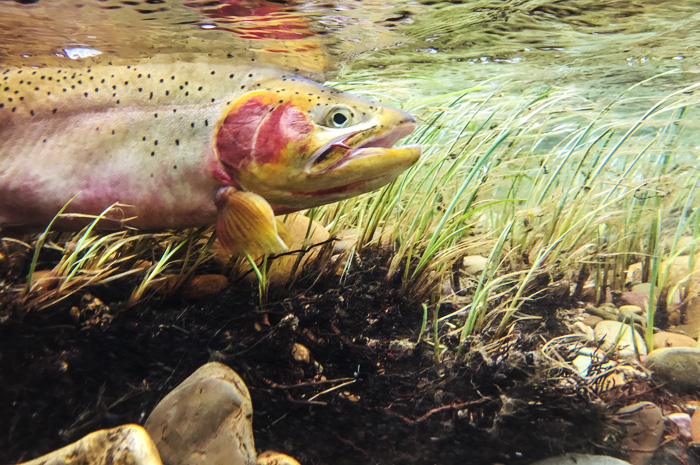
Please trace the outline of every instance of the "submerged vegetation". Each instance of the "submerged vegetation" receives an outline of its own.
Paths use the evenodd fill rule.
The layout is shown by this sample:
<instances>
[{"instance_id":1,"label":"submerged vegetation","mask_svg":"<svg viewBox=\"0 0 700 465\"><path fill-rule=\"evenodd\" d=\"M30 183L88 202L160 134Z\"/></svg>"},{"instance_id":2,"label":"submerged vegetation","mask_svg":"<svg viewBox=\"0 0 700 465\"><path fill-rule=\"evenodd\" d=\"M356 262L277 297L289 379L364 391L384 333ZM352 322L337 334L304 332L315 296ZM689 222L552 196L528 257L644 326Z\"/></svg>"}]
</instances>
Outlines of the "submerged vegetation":
<instances>
[{"instance_id":1,"label":"submerged vegetation","mask_svg":"<svg viewBox=\"0 0 700 465\"><path fill-rule=\"evenodd\" d=\"M683 288L664 289L671 260L687 254L688 274L692 273L700 232L698 149L694 115L700 102L696 84L669 92L660 99L647 90L674 76L667 72L631 87L609 102L590 101L571 90L550 89L529 97L521 95L514 83L498 85L487 82L460 92L404 102L404 107L423 122L408 142L422 144L425 152L420 162L399 179L379 191L308 211L305 215L325 226L331 236L350 237L339 256L333 254L333 241L318 246L313 256L321 268L340 270L340 278L376 248L392 251L387 279L399 277L404 294L435 309L452 297L446 289L469 295L468 303L439 318L458 330L461 341L479 331L487 321L498 320L498 331L503 334L523 302L531 299L534 280L565 281L580 287L590 281L600 302L608 288L621 291L629 280L627 269L632 263L643 262L641 281L657 283L645 324L647 344L651 344L655 308ZM234 277L252 257L235 260L217 256L210 228L171 234L143 234L135 232L97 233L94 223L73 237L50 234L50 227L31 244L12 239L3 240L3 264L6 269L28 269L14 263L13 255L31 257L25 284L21 275L10 273L5 282L7 292L13 293L15 310L34 311L50 306L83 289L125 279L135 283L127 305L147 300L157 290L161 295L175 292L203 267L219 266ZM486 265L472 281L458 274L463 257L470 255L489 257ZM260 300L264 302L268 285L265 271L276 257L263 257L252 269L260 284ZM343 89L369 93L376 84L355 81L339 84ZM286 284L293 281L306 248L299 253ZM46 254L53 259L52 269L37 268ZM165 275L178 277L162 284Z\"/></svg>"}]
</instances>

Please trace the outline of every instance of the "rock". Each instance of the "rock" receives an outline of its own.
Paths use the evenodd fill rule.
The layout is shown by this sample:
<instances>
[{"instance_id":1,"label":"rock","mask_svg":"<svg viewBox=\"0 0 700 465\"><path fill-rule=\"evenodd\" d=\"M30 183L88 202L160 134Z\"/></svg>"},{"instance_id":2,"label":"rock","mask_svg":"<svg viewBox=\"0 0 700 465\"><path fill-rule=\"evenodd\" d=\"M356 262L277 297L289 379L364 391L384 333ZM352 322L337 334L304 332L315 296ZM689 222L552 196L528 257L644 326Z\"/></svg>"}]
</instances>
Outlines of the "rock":
<instances>
[{"instance_id":1,"label":"rock","mask_svg":"<svg viewBox=\"0 0 700 465\"><path fill-rule=\"evenodd\" d=\"M603 321L603 318L599 316L587 314L582 321L583 323L592 328L593 328L601 321Z\"/></svg>"},{"instance_id":2,"label":"rock","mask_svg":"<svg viewBox=\"0 0 700 465\"><path fill-rule=\"evenodd\" d=\"M640 306L634 305L623 305L619 307L619 311L623 313L626 313L640 315L642 314L644 310Z\"/></svg>"},{"instance_id":3,"label":"rock","mask_svg":"<svg viewBox=\"0 0 700 465\"><path fill-rule=\"evenodd\" d=\"M207 274L193 277L182 289L182 296L187 299L198 300L216 295L222 292L228 285L228 280L226 276L215 274Z\"/></svg>"},{"instance_id":4,"label":"rock","mask_svg":"<svg viewBox=\"0 0 700 465\"><path fill-rule=\"evenodd\" d=\"M311 354L308 348L298 343L294 343L292 350L292 355L295 361L299 362L310 363L312 360Z\"/></svg>"},{"instance_id":5,"label":"rock","mask_svg":"<svg viewBox=\"0 0 700 465\"><path fill-rule=\"evenodd\" d=\"M531 464L532 465L631 465L630 463L613 457L599 455L581 454L571 453L538 461Z\"/></svg>"},{"instance_id":6,"label":"rock","mask_svg":"<svg viewBox=\"0 0 700 465\"><path fill-rule=\"evenodd\" d=\"M655 452L659 447L663 438L664 428L664 420L661 408L650 402L639 402L619 409L615 414L619 422L625 426L625 435L620 444L621 450L627 452L630 462L634 465L645 465L650 462Z\"/></svg>"},{"instance_id":7,"label":"rock","mask_svg":"<svg viewBox=\"0 0 700 465\"><path fill-rule=\"evenodd\" d=\"M579 335L586 341L591 342L595 340L595 337L593 329L582 322L578 321L571 325L571 329L574 334Z\"/></svg>"},{"instance_id":8,"label":"rock","mask_svg":"<svg viewBox=\"0 0 700 465\"><path fill-rule=\"evenodd\" d=\"M643 263L638 261L637 263L631 264L625 272L626 276L626 285L632 286L638 284L642 282L643 270Z\"/></svg>"},{"instance_id":9,"label":"rock","mask_svg":"<svg viewBox=\"0 0 700 465\"><path fill-rule=\"evenodd\" d=\"M650 293L651 288L651 284L649 283L641 283L635 285L631 287L631 292L645 295L648 297ZM658 295L658 291L656 294Z\"/></svg>"},{"instance_id":10,"label":"rock","mask_svg":"<svg viewBox=\"0 0 700 465\"><path fill-rule=\"evenodd\" d=\"M243 381L233 370L218 362L211 362L201 367L164 398L155 408L147 420L145 427L153 439L166 465L253 465L257 463L252 428L252 406L249 393ZM268 452L264 464L297 464L294 460L286 456Z\"/></svg>"},{"instance_id":11,"label":"rock","mask_svg":"<svg viewBox=\"0 0 700 465\"><path fill-rule=\"evenodd\" d=\"M664 383L667 388L678 391L690 391L700 389L700 349L688 347L672 347L670 348L663 348L652 351L648 356L645 363L648 369L652 370L654 379Z\"/></svg>"},{"instance_id":12,"label":"rock","mask_svg":"<svg viewBox=\"0 0 700 465\"><path fill-rule=\"evenodd\" d=\"M143 428L137 425L125 425L116 428L99 430L88 435L74 443L43 456L27 462L21 465L74 465L78 464L99 465L162 465L156 446Z\"/></svg>"},{"instance_id":13,"label":"rock","mask_svg":"<svg viewBox=\"0 0 700 465\"><path fill-rule=\"evenodd\" d=\"M661 268L665 270L668 265L668 271L665 283L666 288L671 289L678 285L686 290L688 295L693 296L700 293L700 254L696 254L692 262L693 267L689 270L689 256L679 256L670 261L664 261Z\"/></svg>"},{"instance_id":14,"label":"rock","mask_svg":"<svg viewBox=\"0 0 700 465\"><path fill-rule=\"evenodd\" d=\"M290 214L284 223L288 232L284 239L290 251L300 250L328 240L331 236L322 225L301 214ZM298 276L306 264L314 260L320 252L320 247L314 247L305 252L298 252L280 256L273 260L267 271L268 285L284 285L291 278ZM251 282L258 282L255 273L248 273L245 278ZM250 269L249 265L246 263L244 271ZM258 262L261 257L257 256L254 259Z\"/></svg>"},{"instance_id":15,"label":"rock","mask_svg":"<svg viewBox=\"0 0 700 465\"><path fill-rule=\"evenodd\" d=\"M668 415L668 420L675 428L680 436L686 441L691 441L692 437L692 432L691 417L686 413L679 412Z\"/></svg>"},{"instance_id":16,"label":"rock","mask_svg":"<svg viewBox=\"0 0 700 465\"><path fill-rule=\"evenodd\" d=\"M488 263L488 258L481 256L477 255L473 255L464 257L462 263L462 271L468 274L472 274L473 275L481 273L485 268Z\"/></svg>"},{"instance_id":17,"label":"rock","mask_svg":"<svg viewBox=\"0 0 700 465\"><path fill-rule=\"evenodd\" d=\"M266 451L257 456L257 465L301 465L296 460L286 455L275 452L270 451Z\"/></svg>"},{"instance_id":18,"label":"rock","mask_svg":"<svg viewBox=\"0 0 700 465\"><path fill-rule=\"evenodd\" d=\"M697 296L689 300L686 312L686 325L684 325L684 329L686 333L693 337L698 337L700 334L700 296Z\"/></svg>"},{"instance_id":19,"label":"rock","mask_svg":"<svg viewBox=\"0 0 700 465\"><path fill-rule=\"evenodd\" d=\"M601 341L601 349L607 351L615 348L618 352L618 356L622 358L628 358L633 357L638 353L642 356L647 354L647 349L643 339L639 333L628 325L617 321L602 321L595 326L595 336L596 340ZM615 341L618 341L616 346Z\"/></svg>"},{"instance_id":20,"label":"rock","mask_svg":"<svg viewBox=\"0 0 700 465\"><path fill-rule=\"evenodd\" d=\"M334 236L337 239L334 243L333 248L333 254L336 255L344 252L352 248L356 244L358 239L361 232L358 228L353 228L351 229L346 229L335 233Z\"/></svg>"},{"instance_id":21,"label":"rock","mask_svg":"<svg viewBox=\"0 0 700 465\"><path fill-rule=\"evenodd\" d=\"M648 306L649 296L648 292L644 293L635 291L626 291L621 293L620 297L617 300L618 305L622 306L629 305L633 305L643 309L645 312Z\"/></svg>"},{"instance_id":22,"label":"rock","mask_svg":"<svg viewBox=\"0 0 700 465\"><path fill-rule=\"evenodd\" d=\"M692 338L686 335L682 334L664 331L661 331L654 334L653 340L655 349L671 347L697 347L698 343Z\"/></svg>"},{"instance_id":23,"label":"rock","mask_svg":"<svg viewBox=\"0 0 700 465\"><path fill-rule=\"evenodd\" d=\"M700 443L700 409L696 409L691 418L691 430L692 442Z\"/></svg>"}]
</instances>

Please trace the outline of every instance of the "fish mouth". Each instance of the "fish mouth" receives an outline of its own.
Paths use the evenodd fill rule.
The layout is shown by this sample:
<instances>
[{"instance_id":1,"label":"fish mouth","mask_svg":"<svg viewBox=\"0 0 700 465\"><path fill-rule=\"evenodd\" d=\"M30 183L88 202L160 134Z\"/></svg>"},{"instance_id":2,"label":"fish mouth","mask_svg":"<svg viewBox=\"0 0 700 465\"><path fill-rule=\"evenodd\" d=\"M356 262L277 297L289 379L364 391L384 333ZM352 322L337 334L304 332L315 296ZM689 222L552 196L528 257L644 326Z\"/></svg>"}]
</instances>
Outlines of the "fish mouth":
<instances>
[{"instance_id":1,"label":"fish mouth","mask_svg":"<svg viewBox=\"0 0 700 465\"><path fill-rule=\"evenodd\" d=\"M343 135L334 139L314 152L306 169L307 174L317 175L324 174L330 171L337 170L353 161L373 156L389 156L393 153L399 155L407 150L420 152L420 145L392 147L396 142L412 133L416 127L415 123L411 122L394 127L376 136L377 126Z\"/></svg>"}]
</instances>

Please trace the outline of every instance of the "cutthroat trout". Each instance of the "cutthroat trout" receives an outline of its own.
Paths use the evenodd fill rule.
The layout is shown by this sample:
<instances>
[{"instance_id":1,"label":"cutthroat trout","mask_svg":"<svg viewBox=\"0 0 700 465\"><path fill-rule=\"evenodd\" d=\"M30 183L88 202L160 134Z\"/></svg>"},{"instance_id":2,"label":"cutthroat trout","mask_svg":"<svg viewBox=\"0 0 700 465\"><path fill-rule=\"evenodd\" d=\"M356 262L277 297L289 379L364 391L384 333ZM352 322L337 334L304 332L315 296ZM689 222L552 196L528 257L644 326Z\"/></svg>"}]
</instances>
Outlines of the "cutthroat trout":
<instances>
[{"instance_id":1,"label":"cutthroat trout","mask_svg":"<svg viewBox=\"0 0 700 465\"><path fill-rule=\"evenodd\" d=\"M68 203L65 212L97 216L114 204L99 225L108 228L133 227L149 231L215 224L219 241L232 252L253 251L277 252L287 248L278 233L274 216L348 198L384 186L417 161L422 150L417 146L391 147L415 129L415 119L407 113L279 70L196 63L130 65L126 66L98 66L82 69L52 68L16 68L0 70L0 227L7 231L41 230ZM55 223L60 230L75 230L86 225L86 219L67 214Z\"/></svg>"}]
</instances>

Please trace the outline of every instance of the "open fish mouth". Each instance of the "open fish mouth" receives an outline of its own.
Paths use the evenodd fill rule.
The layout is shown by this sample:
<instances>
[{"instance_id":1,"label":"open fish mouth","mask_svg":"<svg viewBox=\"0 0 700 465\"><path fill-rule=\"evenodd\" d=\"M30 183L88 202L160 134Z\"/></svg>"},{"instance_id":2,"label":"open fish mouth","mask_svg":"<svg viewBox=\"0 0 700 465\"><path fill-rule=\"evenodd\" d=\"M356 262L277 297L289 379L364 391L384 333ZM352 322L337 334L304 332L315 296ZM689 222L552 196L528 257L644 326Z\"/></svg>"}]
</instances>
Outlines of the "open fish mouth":
<instances>
[{"instance_id":1,"label":"open fish mouth","mask_svg":"<svg viewBox=\"0 0 700 465\"><path fill-rule=\"evenodd\" d=\"M341 167L353 161L372 156L385 156L391 158L391 153L398 153L410 149L420 150L419 146L404 146L392 147L396 142L412 133L416 127L415 123L407 123L393 128L378 135L370 135L376 132L376 126L363 130L340 136L319 149L312 155L311 160L306 170L308 174L323 174Z\"/></svg>"}]
</instances>

